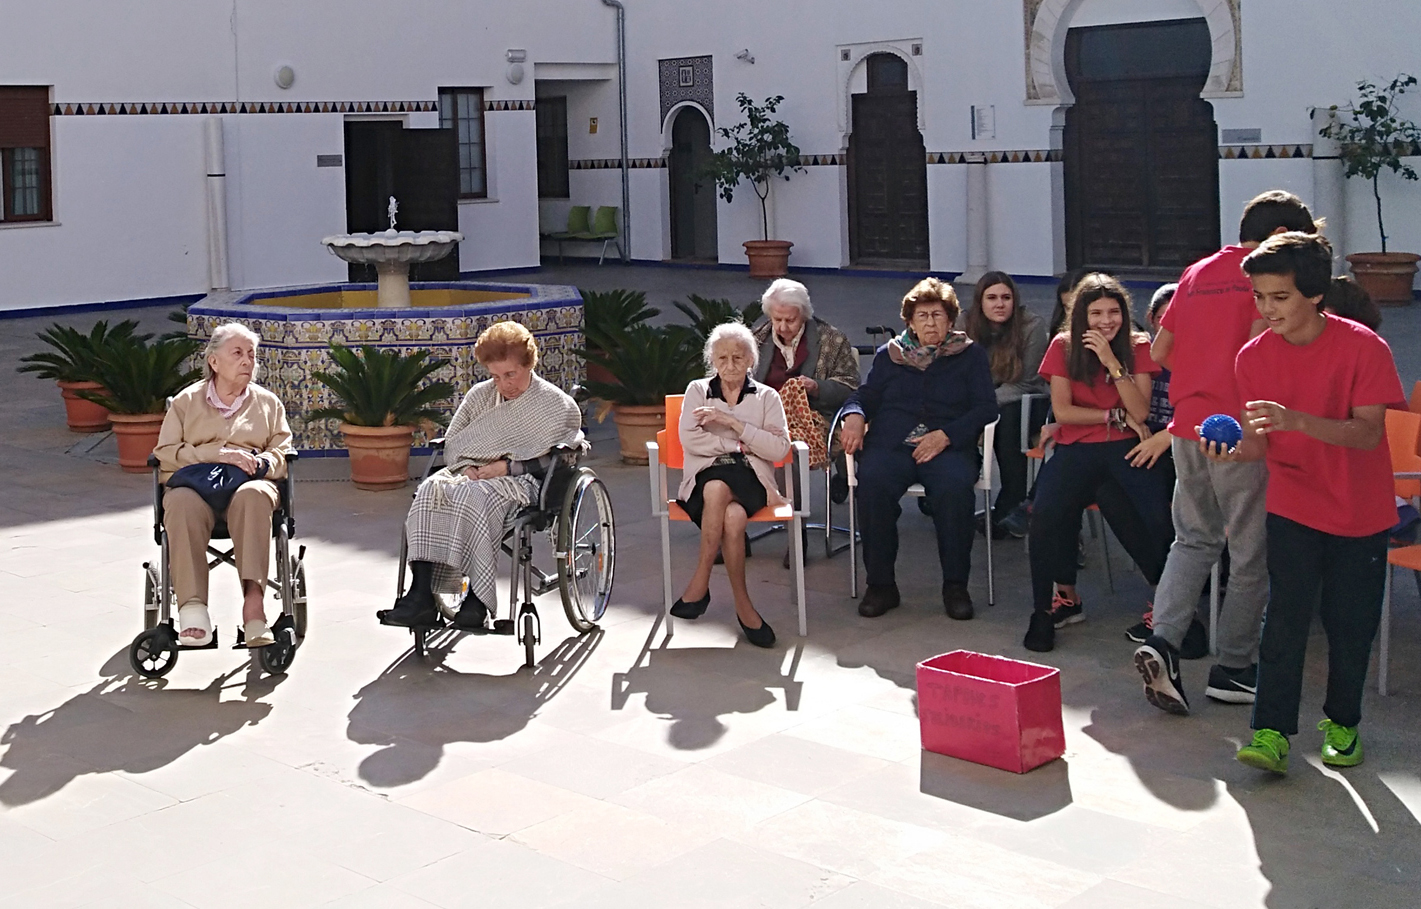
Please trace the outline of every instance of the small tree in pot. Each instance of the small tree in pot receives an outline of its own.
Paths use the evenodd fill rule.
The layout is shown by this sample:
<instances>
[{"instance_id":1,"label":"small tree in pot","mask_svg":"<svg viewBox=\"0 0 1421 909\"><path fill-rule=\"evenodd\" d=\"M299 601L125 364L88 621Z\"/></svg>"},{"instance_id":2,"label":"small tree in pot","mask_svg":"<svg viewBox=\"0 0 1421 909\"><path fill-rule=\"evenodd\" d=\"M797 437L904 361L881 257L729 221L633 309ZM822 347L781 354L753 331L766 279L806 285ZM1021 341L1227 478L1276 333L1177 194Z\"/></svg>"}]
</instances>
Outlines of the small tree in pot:
<instances>
[{"instance_id":1,"label":"small tree in pot","mask_svg":"<svg viewBox=\"0 0 1421 909\"><path fill-rule=\"evenodd\" d=\"M617 423L622 459L626 463L647 464L646 445L665 424L665 396L683 393L688 384L705 373L701 348L694 333L684 326L660 326L637 325L623 332L618 338L602 338L603 352L596 355L586 350L578 351L584 358L605 368L617 381L612 383L589 380L584 387L586 392L607 403L598 416L600 420L610 408Z\"/></svg>"},{"instance_id":2,"label":"small tree in pot","mask_svg":"<svg viewBox=\"0 0 1421 909\"><path fill-rule=\"evenodd\" d=\"M1347 258L1358 281L1377 303L1399 305L1411 302L1413 282L1421 255L1388 251L1383 217L1380 174L1387 169L1409 181L1418 181L1417 170L1404 160L1406 156L1413 155L1421 141L1421 127L1401 117L1397 110L1397 98L1419 81L1414 76L1400 74L1384 87L1363 79L1357 85L1360 101L1341 111L1350 117L1336 117L1320 133L1338 142L1347 177L1361 177L1371 182L1382 252L1354 253ZM1340 110L1334 105L1330 110L1335 114Z\"/></svg>"},{"instance_id":3,"label":"small tree in pot","mask_svg":"<svg viewBox=\"0 0 1421 909\"><path fill-rule=\"evenodd\" d=\"M146 337L126 336L110 340L96 358L94 373L102 388L98 390L79 390L78 395L103 407L110 412L119 452L119 464L125 472L142 473L147 470L147 460L155 447L170 397L200 378L201 370L191 365L191 359L199 350L199 343L188 338L162 339L148 344Z\"/></svg>"},{"instance_id":4,"label":"small tree in pot","mask_svg":"<svg viewBox=\"0 0 1421 909\"><path fill-rule=\"evenodd\" d=\"M129 339L148 340L152 335L135 335L138 324L135 320L124 320L110 330L106 321L98 321L87 335L71 327L56 323L38 334L39 338L53 349L21 358L19 372L33 372L38 378L55 380L61 391L66 410L66 421L70 431L90 433L110 429L110 413L100 405L79 396L81 390L100 392L104 389L95 377L98 356L110 344Z\"/></svg>"},{"instance_id":5,"label":"small tree in pot","mask_svg":"<svg viewBox=\"0 0 1421 909\"><path fill-rule=\"evenodd\" d=\"M799 149L791 140L788 125L772 117L784 99L782 95L767 98L763 104L757 104L742 92L735 98L746 120L732 127L722 127L716 131L728 143L727 147L714 153L705 175L714 179L720 195L727 203L732 202L735 190L742 181L749 181L760 203L762 218L762 240L744 242L752 277L779 277L787 274L787 262L792 242L769 239L768 220L768 200L772 178L790 179L788 171L806 172L799 164Z\"/></svg>"},{"instance_id":6,"label":"small tree in pot","mask_svg":"<svg viewBox=\"0 0 1421 909\"><path fill-rule=\"evenodd\" d=\"M601 356L605 351L602 339L615 339L631 327L644 323L660 314L659 308L646 306L646 292L626 289L597 291L578 288L583 301L583 325L587 351ZM587 360L587 380L607 383L616 381L603 367Z\"/></svg>"},{"instance_id":7,"label":"small tree in pot","mask_svg":"<svg viewBox=\"0 0 1421 909\"><path fill-rule=\"evenodd\" d=\"M446 381L426 381L435 372L449 365L448 359L430 359L427 349L405 355L395 350L383 351L372 346L362 346L358 353L343 345L331 344L330 356L336 365L336 370L315 372L311 375L337 395L340 404L311 411L306 419L337 419L349 453L352 480L358 488L374 491L404 487L409 475L409 458L415 430L421 421L443 426L449 417L431 405L451 397L457 389Z\"/></svg>"}]
</instances>

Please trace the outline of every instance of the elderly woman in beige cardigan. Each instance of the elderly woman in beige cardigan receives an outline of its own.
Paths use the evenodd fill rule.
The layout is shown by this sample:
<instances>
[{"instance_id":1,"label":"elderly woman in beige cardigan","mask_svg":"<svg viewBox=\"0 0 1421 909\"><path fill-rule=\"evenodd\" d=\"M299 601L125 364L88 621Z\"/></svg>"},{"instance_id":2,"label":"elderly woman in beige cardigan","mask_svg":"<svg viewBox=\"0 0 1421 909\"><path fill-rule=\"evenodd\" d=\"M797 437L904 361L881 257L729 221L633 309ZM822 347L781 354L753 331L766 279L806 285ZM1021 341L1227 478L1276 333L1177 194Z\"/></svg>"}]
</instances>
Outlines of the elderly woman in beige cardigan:
<instances>
[{"instance_id":1,"label":"elderly woman in beige cardigan","mask_svg":"<svg viewBox=\"0 0 1421 909\"><path fill-rule=\"evenodd\" d=\"M264 595L269 566L273 513L280 500L275 481L286 474L285 454L292 451L290 431L282 402L276 395L254 383L259 336L239 323L228 323L214 329L204 353L204 378L174 396L163 423L155 450L164 480L181 467L203 463L233 464L253 478L237 489L225 512L243 593L244 637L249 648L274 643L264 615ZM164 489L164 526L168 534L170 571L178 609L179 643L184 646L204 646L212 640L212 624L208 609L208 566L206 552L217 516L198 493L189 488Z\"/></svg>"},{"instance_id":2,"label":"elderly woman in beige cardigan","mask_svg":"<svg viewBox=\"0 0 1421 909\"><path fill-rule=\"evenodd\" d=\"M777 391L750 378L758 360L758 346L749 329L738 323L726 323L713 329L705 347L705 359L714 372L709 378L693 380L686 390L679 425L679 436L684 453L683 476L677 501L702 531L698 565L683 594L672 607L671 614L688 620L700 617L709 605L709 579L718 550L722 553L732 590L738 622L750 643L762 647L774 646L773 628L759 616L750 600L745 579L745 530L748 517L769 504L784 504L774 479L773 465L789 454L790 440L783 406Z\"/></svg>"}]
</instances>

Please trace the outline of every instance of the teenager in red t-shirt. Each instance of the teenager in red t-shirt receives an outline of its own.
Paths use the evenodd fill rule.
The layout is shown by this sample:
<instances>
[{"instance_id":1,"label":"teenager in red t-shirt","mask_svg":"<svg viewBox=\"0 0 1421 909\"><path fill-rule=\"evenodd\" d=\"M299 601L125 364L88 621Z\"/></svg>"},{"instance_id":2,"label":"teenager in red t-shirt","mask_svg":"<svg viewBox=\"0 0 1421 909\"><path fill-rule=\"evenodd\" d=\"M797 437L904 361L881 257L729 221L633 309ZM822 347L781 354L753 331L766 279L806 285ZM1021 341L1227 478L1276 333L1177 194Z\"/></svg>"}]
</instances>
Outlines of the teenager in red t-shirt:
<instances>
[{"instance_id":1,"label":"teenager in red t-shirt","mask_svg":"<svg viewBox=\"0 0 1421 909\"><path fill-rule=\"evenodd\" d=\"M1055 629L1083 620L1083 608L1073 583L1077 553L1077 542L1082 514L1109 480L1117 483L1139 519L1128 533L1107 515L1118 537L1147 578L1158 579L1173 533L1169 511L1170 488L1165 471L1132 465L1129 454L1150 431L1143 425L1149 414L1152 375L1160 370L1150 357L1148 335L1132 332L1130 295L1116 279L1104 274L1089 274L1079 282L1068 315L1069 330L1055 337L1048 348L1039 372L1050 381L1052 406L1056 423L1054 454L1043 466L1038 479L1029 535L1034 608L1023 644L1027 649L1040 652L1053 650Z\"/></svg>"},{"instance_id":2,"label":"teenager in red t-shirt","mask_svg":"<svg viewBox=\"0 0 1421 909\"><path fill-rule=\"evenodd\" d=\"M1385 443L1385 409L1406 404L1389 346L1366 327L1319 311L1331 278L1332 250L1325 239L1315 234L1287 233L1268 239L1242 262L1269 330L1245 346L1236 359L1236 373L1244 401L1245 442L1230 458L1266 458L1270 474L1267 495L1268 566L1271 590L1262 633L1252 742L1237 753L1239 762L1278 773L1286 773L1290 736L1296 733L1305 654L1314 604L1319 604L1328 643L1328 685L1324 706L1322 762L1336 767L1360 764L1364 752L1357 732L1371 645L1379 624L1386 568L1387 530L1397 522L1389 448Z\"/></svg>"}]
</instances>

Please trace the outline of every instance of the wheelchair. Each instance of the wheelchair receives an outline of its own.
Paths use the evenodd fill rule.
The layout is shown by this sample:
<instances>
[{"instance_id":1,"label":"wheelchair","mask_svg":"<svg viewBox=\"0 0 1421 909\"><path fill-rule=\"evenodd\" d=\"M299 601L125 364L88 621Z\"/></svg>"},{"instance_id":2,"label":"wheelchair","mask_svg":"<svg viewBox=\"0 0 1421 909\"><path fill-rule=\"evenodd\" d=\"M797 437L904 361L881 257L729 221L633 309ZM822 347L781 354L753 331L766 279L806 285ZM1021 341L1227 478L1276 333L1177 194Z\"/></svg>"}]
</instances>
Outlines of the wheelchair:
<instances>
[{"instance_id":1,"label":"wheelchair","mask_svg":"<svg viewBox=\"0 0 1421 909\"><path fill-rule=\"evenodd\" d=\"M294 452L286 454L286 477L276 481L281 499L272 516L272 534L275 541L276 577L265 582L277 594L282 606L281 614L270 627L276 642L265 647L250 649L264 671L275 676L287 672L307 631L307 586L304 565L305 545L299 547L293 556L290 542L295 536L294 498L291 468L299 455ZM160 548L159 560L144 563L144 629L129 646L129 663L136 673L150 679L162 678L174 668L180 652L218 649L218 632L214 626L210 643L199 647L180 646L173 616L177 607L169 573L169 543L164 525L163 484L157 457L150 456L147 463L153 472L154 539ZM218 516L207 550L210 569L224 563L236 566L234 548L219 549L213 543L230 538L224 517ZM239 624L232 649L247 649Z\"/></svg>"},{"instance_id":2,"label":"wheelchair","mask_svg":"<svg viewBox=\"0 0 1421 909\"><path fill-rule=\"evenodd\" d=\"M510 557L512 566L507 617L499 619L497 602L488 604L493 634L515 635L524 649L525 667L535 668L535 648L541 641L541 621L534 599L557 588L570 626L581 635L594 630L607 609L614 577L616 553L614 518L608 489L592 470L580 465L584 449L559 445L550 452L553 461L541 480L538 500L515 513L505 524L500 550ZM411 627L416 655L425 656L430 635L446 631L467 633L452 623L461 599L438 595L440 614L437 624ZM533 565L535 534L547 533L557 567L547 572ZM420 480L421 485L444 461L445 439L430 440L431 452ZM409 542L402 523L397 598L405 593Z\"/></svg>"}]
</instances>

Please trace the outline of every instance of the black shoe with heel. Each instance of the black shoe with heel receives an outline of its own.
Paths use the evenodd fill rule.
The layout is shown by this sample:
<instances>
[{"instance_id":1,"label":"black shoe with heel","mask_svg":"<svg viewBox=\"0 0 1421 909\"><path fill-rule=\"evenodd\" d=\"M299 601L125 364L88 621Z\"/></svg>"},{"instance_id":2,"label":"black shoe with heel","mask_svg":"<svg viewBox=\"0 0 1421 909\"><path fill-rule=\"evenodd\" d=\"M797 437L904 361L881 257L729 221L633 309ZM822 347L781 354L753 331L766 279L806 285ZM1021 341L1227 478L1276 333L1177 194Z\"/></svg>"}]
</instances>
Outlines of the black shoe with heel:
<instances>
[{"instance_id":1,"label":"black shoe with heel","mask_svg":"<svg viewBox=\"0 0 1421 909\"><path fill-rule=\"evenodd\" d=\"M677 599L670 609L670 613L673 617L690 620L698 619L708 608L710 601L710 592L708 591L701 599L687 602L680 598Z\"/></svg>"},{"instance_id":2,"label":"black shoe with heel","mask_svg":"<svg viewBox=\"0 0 1421 909\"><path fill-rule=\"evenodd\" d=\"M432 594L412 590L397 600L393 608L377 611L377 618L382 624L400 627L414 627L434 625L439 623L439 613L437 604Z\"/></svg>"},{"instance_id":3,"label":"black shoe with heel","mask_svg":"<svg viewBox=\"0 0 1421 909\"><path fill-rule=\"evenodd\" d=\"M485 631L488 614L488 607L470 590L465 594L460 607L454 618L454 625L465 631Z\"/></svg>"},{"instance_id":4,"label":"black shoe with heel","mask_svg":"<svg viewBox=\"0 0 1421 909\"><path fill-rule=\"evenodd\" d=\"M737 620L747 640L755 646L763 648L770 648L774 646L776 639L774 632L768 622L761 617L761 625L757 628L752 629L746 626L737 614Z\"/></svg>"}]
</instances>

